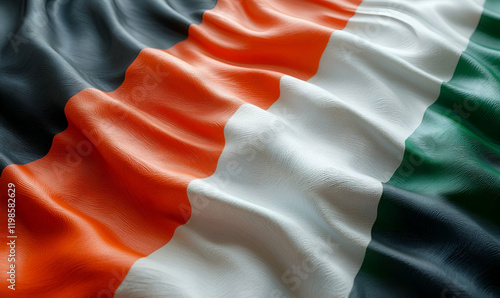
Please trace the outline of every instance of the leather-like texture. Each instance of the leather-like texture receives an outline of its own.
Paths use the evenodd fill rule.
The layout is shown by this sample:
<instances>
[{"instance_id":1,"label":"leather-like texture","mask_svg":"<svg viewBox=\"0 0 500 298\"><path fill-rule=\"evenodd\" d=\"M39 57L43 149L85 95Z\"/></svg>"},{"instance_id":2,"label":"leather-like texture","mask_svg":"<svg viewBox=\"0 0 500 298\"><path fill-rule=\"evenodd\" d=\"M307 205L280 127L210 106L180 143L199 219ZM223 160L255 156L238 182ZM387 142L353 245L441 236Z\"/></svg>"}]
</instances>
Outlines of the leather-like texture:
<instances>
[{"instance_id":1,"label":"leather-like texture","mask_svg":"<svg viewBox=\"0 0 500 298\"><path fill-rule=\"evenodd\" d=\"M0 179L0 186L15 181L18 199L16 207L19 238L23 240L23 254L19 257L17 282L21 285L15 292L21 295L43 297L110 297L135 261L154 252L170 240L178 226L184 224L191 217L191 206L187 196L187 185L195 179L208 177L214 172L225 144L224 129L226 122L242 104L247 102L265 110L280 97L280 78L286 73L307 81L317 70L321 56L334 30L343 28L361 0L343 0L334 4L321 1L303 1L292 6L288 0L266 0L244 1L225 0L218 2L214 9L205 11L202 24L190 26L188 38L166 50L148 48L141 51L126 72L124 81L115 91L107 92L94 88L83 90L72 97L64 107L69 127L54 137L53 145L47 155L23 166L11 165L5 168ZM7 288L5 279L0 285L0 297Z\"/></svg>"},{"instance_id":2,"label":"leather-like texture","mask_svg":"<svg viewBox=\"0 0 500 298\"><path fill-rule=\"evenodd\" d=\"M404 297L500 297L500 289L500 190L500 30L500 1L487 0L479 24L459 62L452 79L442 85L440 97L426 112L421 125L406 142L406 150L402 163L390 181L384 185L384 191L378 209L377 219L372 230L372 241L368 247L364 262L355 282L351 297L382 297L390 295Z\"/></svg>"},{"instance_id":3,"label":"leather-like texture","mask_svg":"<svg viewBox=\"0 0 500 298\"><path fill-rule=\"evenodd\" d=\"M201 23L203 11L215 7L216 0L184 0L180 1L164 0L123 0L119 1L101 0L71 1L67 0L29 1L6 0L0 2L0 133L2 140L0 144L0 173L8 164L25 164L43 157L49 150L54 136L65 129L68 124L64 112L65 105L70 98L85 88L95 88L108 92L112 91L122 84L127 69L143 48L153 48L166 49L185 39L190 25Z\"/></svg>"},{"instance_id":4,"label":"leather-like texture","mask_svg":"<svg viewBox=\"0 0 500 298\"><path fill-rule=\"evenodd\" d=\"M15 20L0 29L3 39L2 66L2 132L1 155L6 166L0 179L0 196L5 197L7 184L16 183L17 297L176 297L347 296L353 286L352 296L484 296L495 292L498 263L498 220L494 212L498 204L498 103L497 35L498 1L488 0L479 28L466 52L462 55L480 19L484 0L332 0L221 0L217 2L161 1L59 1L3 2L2 16ZM447 112L457 103L472 105L477 100L480 104L463 119ZM0 298L12 294L4 277L0 281ZM0 223L7 223L7 204L0 204ZM17 106L15 94L33 95ZM39 13L44 11L53 15L46 24ZM7 255L9 246L0 244L0 256ZM31 42L24 44L23 35L15 36L10 32L26 34ZM427 139L434 139L437 148L428 148ZM452 78L457 65L458 80L443 84ZM0 268L7 268L7 259L1 257ZM17 21L28 15L27 22Z\"/></svg>"}]
</instances>

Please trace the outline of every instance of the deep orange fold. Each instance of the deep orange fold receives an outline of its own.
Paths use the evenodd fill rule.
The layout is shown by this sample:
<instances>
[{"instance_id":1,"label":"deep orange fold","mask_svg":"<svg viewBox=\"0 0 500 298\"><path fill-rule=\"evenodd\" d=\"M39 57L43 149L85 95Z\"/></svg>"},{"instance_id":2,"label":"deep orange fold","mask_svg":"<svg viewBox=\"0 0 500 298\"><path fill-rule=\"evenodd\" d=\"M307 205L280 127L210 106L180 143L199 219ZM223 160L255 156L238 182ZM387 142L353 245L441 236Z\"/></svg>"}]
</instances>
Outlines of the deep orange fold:
<instances>
[{"instance_id":1,"label":"deep orange fold","mask_svg":"<svg viewBox=\"0 0 500 298\"><path fill-rule=\"evenodd\" d=\"M4 170L0 182L1 196L6 198L8 182L16 183L16 228L18 237L17 258L16 294L20 297L111 297L134 262L160 248L170 240L176 228L189 220L190 212L186 189L191 180L209 176L214 172L225 142L223 131L227 121L243 103L253 104L263 109L269 108L280 96L279 81L284 74L307 80L316 73L321 56L334 29L343 29L361 1L317 1L261 0L245 1L223 0L212 10L206 11L202 24L190 26L188 39L167 50L144 49L127 71L124 83L114 92L108 93L93 89L83 90L68 101L65 111L70 126L55 137L50 152L43 158L23 166L11 165ZM6 278L1 278L0 296L12 295L14 291L7 290ZM2 222L7 226L7 205L2 203L0 213ZM2 257L0 261L2 271L6 271L7 259ZM2 256L8 255L7 246L1 245L0 250ZM2 240L7 232L2 228Z\"/></svg>"}]
</instances>

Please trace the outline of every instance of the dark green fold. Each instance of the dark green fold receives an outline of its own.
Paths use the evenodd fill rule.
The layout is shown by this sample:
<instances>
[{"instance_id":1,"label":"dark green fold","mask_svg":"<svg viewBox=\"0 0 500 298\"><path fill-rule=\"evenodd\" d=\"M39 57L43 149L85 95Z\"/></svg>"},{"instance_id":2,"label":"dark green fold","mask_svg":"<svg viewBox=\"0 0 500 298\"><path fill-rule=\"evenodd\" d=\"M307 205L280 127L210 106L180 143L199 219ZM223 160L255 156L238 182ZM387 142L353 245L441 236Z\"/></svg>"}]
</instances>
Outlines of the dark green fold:
<instances>
[{"instance_id":1,"label":"dark green fold","mask_svg":"<svg viewBox=\"0 0 500 298\"><path fill-rule=\"evenodd\" d=\"M422 123L406 142L406 149L402 163L392 178L384 186L376 221L372 230L372 239L368 247L361 269L355 279L351 297L500 297L500 1L487 0L479 24L459 62L453 77L449 82L443 84L439 98L426 112Z\"/></svg>"}]
</instances>

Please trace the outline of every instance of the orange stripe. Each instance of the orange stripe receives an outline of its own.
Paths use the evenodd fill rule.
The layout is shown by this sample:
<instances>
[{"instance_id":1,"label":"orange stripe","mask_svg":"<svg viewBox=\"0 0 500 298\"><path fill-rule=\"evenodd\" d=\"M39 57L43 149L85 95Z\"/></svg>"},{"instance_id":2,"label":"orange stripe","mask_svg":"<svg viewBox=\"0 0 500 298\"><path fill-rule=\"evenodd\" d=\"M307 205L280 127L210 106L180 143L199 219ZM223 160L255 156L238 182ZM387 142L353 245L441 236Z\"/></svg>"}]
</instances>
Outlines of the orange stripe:
<instances>
[{"instance_id":1,"label":"orange stripe","mask_svg":"<svg viewBox=\"0 0 500 298\"><path fill-rule=\"evenodd\" d=\"M250 103L266 109L278 99L280 76L287 74L306 80L316 73L321 55L333 30L343 28L362 0L338 1L334 4L323 1L256 0L250 1L223 0L213 10L205 12L201 25L191 25L188 39L167 50L144 49L127 71L123 85L114 92L108 93L93 89L84 90L71 98L65 109L69 125L65 131L57 135L47 156L24 166L12 165L5 169L1 178L2 196L7 193L7 183L15 182L17 191L17 289L15 293L21 296L79 297L88 295L106 297L113 293L133 263L139 258L152 253L170 240L176 227L185 223L191 214L186 191L188 184L194 179L207 177L215 171L218 159L224 147L224 125L242 103ZM0 297L8 293L6 279L1 278ZM6 223L6 204L1 205L2 222ZM4 244L1 248L2 256L9 254ZM4 256L0 261L3 269L8 265Z\"/></svg>"}]
</instances>

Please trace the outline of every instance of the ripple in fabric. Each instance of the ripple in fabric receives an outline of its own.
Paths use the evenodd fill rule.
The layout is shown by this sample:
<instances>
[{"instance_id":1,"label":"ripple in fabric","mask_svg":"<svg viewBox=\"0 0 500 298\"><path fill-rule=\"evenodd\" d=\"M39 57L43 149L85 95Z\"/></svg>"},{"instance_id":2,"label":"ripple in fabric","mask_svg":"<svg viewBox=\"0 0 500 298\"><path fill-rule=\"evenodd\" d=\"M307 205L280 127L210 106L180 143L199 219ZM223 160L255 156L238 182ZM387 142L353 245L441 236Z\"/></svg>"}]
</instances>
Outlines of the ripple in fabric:
<instances>
[{"instance_id":1,"label":"ripple in fabric","mask_svg":"<svg viewBox=\"0 0 500 298\"><path fill-rule=\"evenodd\" d=\"M7 199L7 185L16 184L16 292L6 287L10 281L0 278L0 296L41 297L291 297L492 296L497 294L498 252L498 221L493 211L498 204L498 32L498 3L491 0L222 0L62 1L2 1L0 79L1 113L0 123L1 197ZM0 223L7 222L8 205L0 203ZM8 268L10 260L0 257L0 269ZM0 256L9 254L10 246L0 245Z\"/></svg>"},{"instance_id":2,"label":"ripple in fabric","mask_svg":"<svg viewBox=\"0 0 500 298\"><path fill-rule=\"evenodd\" d=\"M351 297L377 296L432 297L499 297L500 293L500 219L498 212L500 205L500 32L500 2L488 0L485 4L481 20L458 64L452 79L442 85L440 97L426 112L421 125L407 141L404 159L393 177L384 186L383 196L379 205L377 219L372 231L372 240L368 248L363 265L356 279Z\"/></svg>"},{"instance_id":3,"label":"ripple in fabric","mask_svg":"<svg viewBox=\"0 0 500 298\"><path fill-rule=\"evenodd\" d=\"M71 1L67 0L29 1L14 1L8 0L0 2L0 134L2 138L0 145L0 172L9 164L26 164L42 157L49 151L54 135L66 129L68 123L64 114L64 107L70 98L85 88L95 88L105 91L113 91L123 83L126 70L144 47L166 49L187 38L189 25L201 23L203 11L215 7L216 0L159 1L155 0L134 1L130 0L113 1L109 0Z\"/></svg>"}]
</instances>

